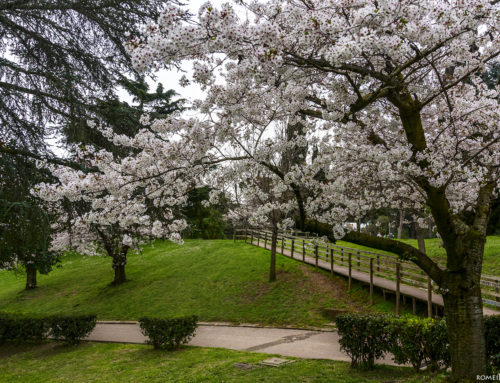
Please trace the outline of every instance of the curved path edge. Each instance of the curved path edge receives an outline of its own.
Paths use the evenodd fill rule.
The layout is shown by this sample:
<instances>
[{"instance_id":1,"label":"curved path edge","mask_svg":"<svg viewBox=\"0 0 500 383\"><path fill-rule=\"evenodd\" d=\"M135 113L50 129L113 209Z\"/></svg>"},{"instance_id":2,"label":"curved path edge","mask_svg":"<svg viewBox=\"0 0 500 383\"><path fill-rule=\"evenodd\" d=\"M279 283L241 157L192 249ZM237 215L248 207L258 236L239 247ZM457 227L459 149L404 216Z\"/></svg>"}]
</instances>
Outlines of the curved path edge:
<instances>
[{"instance_id":1,"label":"curved path edge","mask_svg":"<svg viewBox=\"0 0 500 383\"><path fill-rule=\"evenodd\" d=\"M349 362L350 358L340 350L339 337L337 331L323 331L303 329L273 328L266 327L240 326L206 323L200 323L195 335L188 344L192 346L222 348L241 351L255 352L310 359L323 359ZM109 322L103 321L98 323L86 340L97 342L108 342L145 344L148 339L142 334L138 322ZM378 363L394 365L394 362L389 358L378 361Z\"/></svg>"}]
</instances>

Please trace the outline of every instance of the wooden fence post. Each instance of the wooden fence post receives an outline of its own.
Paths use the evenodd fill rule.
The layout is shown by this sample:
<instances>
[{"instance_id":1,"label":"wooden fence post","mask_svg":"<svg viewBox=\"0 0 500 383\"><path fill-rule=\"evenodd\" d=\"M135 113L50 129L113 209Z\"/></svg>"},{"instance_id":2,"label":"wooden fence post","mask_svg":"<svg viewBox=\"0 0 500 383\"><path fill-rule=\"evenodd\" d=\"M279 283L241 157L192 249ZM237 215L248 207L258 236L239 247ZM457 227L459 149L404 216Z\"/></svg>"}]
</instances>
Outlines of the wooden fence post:
<instances>
[{"instance_id":1,"label":"wooden fence post","mask_svg":"<svg viewBox=\"0 0 500 383\"><path fill-rule=\"evenodd\" d=\"M400 271L400 264L398 261L396 264L396 315L400 315L400 284L401 280Z\"/></svg>"},{"instance_id":2,"label":"wooden fence post","mask_svg":"<svg viewBox=\"0 0 500 383\"><path fill-rule=\"evenodd\" d=\"M251 243L253 246L253 230L251 230Z\"/></svg>"},{"instance_id":3,"label":"wooden fence post","mask_svg":"<svg viewBox=\"0 0 500 383\"><path fill-rule=\"evenodd\" d=\"M431 318L432 318L433 314L432 305L432 281L430 277L428 277L428 282L427 286L428 292L428 317Z\"/></svg>"},{"instance_id":4,"label":"wooden fence post","mask_svg":"<svg viewBox=\"0 0 500 383\"><path fill-rule=\"evenodd\" d=\"M380 257L381 256L377 255L377 270L379 273L380 269Z\"/></svg>"},{"instance_id":5,"label":"wooden fence post","mask_svg":"<svg viewBox=\"0 0 500 383\"><path fill-rule=\"evenodd\" d=\"M360 253L361 252L357 251L357 265L359 271L360 269Z\"/></svg>"},{"instance_id":6,"label":"wooden fence post","mask_svg":"<svg viewBox=\"0 0 500 383\"><path fill-rule=\"evenodd\" d=\"M267 249L267 232L265 232L265 235L264 248Z\"/></svg>"},{"instance_id":7,"label":"wooden fence post","mask_svg":"<svg viewBox=\"0 0 500 383\"><path fill-rule=\"evenodd\" d=\"M341 250L341 264L343 267L344 262L343 251L343 247Z\"/></svg>"},{"instance_id":8,"label":"wooden fence post","mask_svg":"<svg viewBox=\"0 0 500 383\"><path fill-rule=\"evenodd\" d=\"M318 266L318 245L315 245L315 267L317 270Z\"/></svg>"},{"instance_id":9,"label":"wooden fence post","mask_svg":"<svg viewBox=\"0 0 500 383\"><path fill-rule=\"evenodd\" d=\"M373 278L373 258L370 258L370 306L373 306L374 302L374 298L373 295L374 291Z\"/></svg>"},{"instance_id":10,"label":"wooden fence post","mask_svg":"<svg viewBox=\"0 0 500 383\"><path fill-rule=\"evenodd\" d=\"M260 231L257 235L257 246L260 247Z\"/></svg>"},{"instance_id":11,"label":"wooden fence post","mask_svg":"<svg viewBox=\"0 0 500 383\"><path fill-rule=\"evenodd\" d=\"M351 291L352 281L352 260L351 253L349 253L348 256L348 291Z\"/></svg>"},{"instance_id":12,"label":"wooden fence post","mask_svg":"<svg viewBox=\"0 0 500 383\"><path fill-rule=\"evenodd\" d=\"M291 243L291 258L293 258L294 252L294 238L292 238Z\"/></svg>"},{"instance_id":13,"label":"wooden fence post","mask_svg":"<svg viewBox=\"0 0 500 383\"><path fill-rule=\"evenodd\" d=\"M284 237L283 235L281 242L281 254L284 255Z\"/></svg>"},{"instance_id":14,"label":"wooden fence post","mask_svg":"<svg viewBox=\"0 0 500 383\"><path fill-rule=\"evenodd\" d=\"M333 249L330 249L330 257L331 273L332 278L334 274L334 262L333 253Z\"/></svg>"},{"instance_id":15,"label":"wooden fence post","mask_svg":"<svg viewBox=\"0 0 500 383\"><path fill-rule=\"evenodd\" d=\"M303 238L302 245L302 259L304 263L305 261L305 241Z\"/></svg>"}]
</instances>

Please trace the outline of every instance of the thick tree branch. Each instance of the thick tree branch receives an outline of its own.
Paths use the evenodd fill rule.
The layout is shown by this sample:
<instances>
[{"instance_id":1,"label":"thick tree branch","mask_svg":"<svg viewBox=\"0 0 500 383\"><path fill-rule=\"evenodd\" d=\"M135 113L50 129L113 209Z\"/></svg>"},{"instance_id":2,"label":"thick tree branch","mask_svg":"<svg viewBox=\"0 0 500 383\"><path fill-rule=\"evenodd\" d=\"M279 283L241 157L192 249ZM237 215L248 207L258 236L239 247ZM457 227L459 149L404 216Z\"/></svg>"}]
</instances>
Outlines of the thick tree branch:
<instances>
[{"instance_id":1,"label":"thick tree branch","mask_svg":"<svg viewBox=\"0 0 500 383\"><path fill-rule=\"evenodd\" d=\"M357 244L374 248L380 250L391 252L398 255L400 259L412 261L424 271L439 285L443 284L444 276L444 271L431 259L428 256L412 246L398 241L385 238L381 238L368 234L351 231L344 236L344 240ZM304 227L306 231L316 233L321 236L325 236L334 243L335 240L332 229L330 225L320 223L316 221L312 221L306 220Z\"/></svg>"}]
</instances>

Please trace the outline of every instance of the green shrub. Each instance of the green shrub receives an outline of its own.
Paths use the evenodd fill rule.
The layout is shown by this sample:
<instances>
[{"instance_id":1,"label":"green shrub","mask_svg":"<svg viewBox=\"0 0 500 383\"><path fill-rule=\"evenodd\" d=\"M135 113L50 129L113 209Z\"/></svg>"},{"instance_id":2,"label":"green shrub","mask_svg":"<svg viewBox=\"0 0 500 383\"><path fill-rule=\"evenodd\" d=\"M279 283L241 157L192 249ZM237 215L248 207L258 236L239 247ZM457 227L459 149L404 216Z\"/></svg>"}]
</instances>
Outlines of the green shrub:
<instances>
[{"instance_id":1,"label":"green shrub","mask_svg":"<svg viewBox=\"0 0 500 383\"><path fill-rule=\"evenodd\" d=\"M383 357L388 348L391 341L388 327L390 323L390 316L381 315L341 314L335 320L340 338L339 342L342 350L351 357L351 367L373 368L375 360Z\"/></svg>"},{"instance_id":2,"label":"green shrub","mask_svg":"<svg viewBox=\"0 0 500 383\"><path fill-rule=\"evenodd\" d=\"M198 316L185 316L187 317L165 319L155 318L140 318L139 321L142 333L149 337L148 344L152 344L155 349L162 348L170 350L177 349L180 345L188 342L194 334L197 327Z\"/></svg>"},{"instance_id":3,"label":"green shrub","mask_svg":"<svg viewBox=\"0 0 500 383\"><path fill-rule=\"evenodd\" d=\"M411 364L417 372L419 371L423 363L427 365L430 371L436 371L440 368L448 367L450 362L449 347L445 321L441 320L412 318L394 318L390 326L391 337L392 341L389 350L394 356L394 361L399 364Z\"/></svg>"},{"instance_id":4,"label":"green shrub","mask_svg":"<svg viewBox=\"0 0 500 383\"><path fill-rule=\"evenodd\" d=\"M12 314L0 314L0 342L14 342L18 343L25 342L40 342L47 338L47 328L45 320L40 317L30 317L22 315Z\"/></svg>"},{"instance_id":5,"label":"green shrub","mask_svg":"<svg viewBox=\"0 0 500 383\"><path fill-rule=\"evenodd\" d=\"M47 318L48 326L50 329L50 334L54 339L61 340L69 344L77 344L89 334L94 328L96 324L96 315L72 315L70 316L54 316Z\"/></svg>"},{"instance_id":6,"label":"green shrub","mask_svg":"<svg viewBox=\"0 0 500 383\"><path fill-rule=\"evenodd\" d=\"M495 316L484 317L485 338L486 344L486 353L490 363L493 368L500 370L500 314Z\"/></svg>"}]
</instances>

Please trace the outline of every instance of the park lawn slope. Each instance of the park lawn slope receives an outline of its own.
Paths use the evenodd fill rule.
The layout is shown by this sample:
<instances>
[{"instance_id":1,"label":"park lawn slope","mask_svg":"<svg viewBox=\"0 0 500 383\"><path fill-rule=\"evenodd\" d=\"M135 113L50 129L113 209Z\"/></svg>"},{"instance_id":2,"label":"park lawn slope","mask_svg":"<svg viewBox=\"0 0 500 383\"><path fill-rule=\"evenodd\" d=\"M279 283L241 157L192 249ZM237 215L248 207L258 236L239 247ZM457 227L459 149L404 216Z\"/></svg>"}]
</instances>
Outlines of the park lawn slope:
<instances>
[{"instance_id":1,"label":"park lawn slope","mask_svg":"<svg viewBox=\"0 0 500 383\"><path fill-rule=\"evenodd\" d=\"M500 236L488 236L485 246L483 265L483 275L500 276ZM441 263L446 263L446 253L444 249L441 245L441 239L437 238L425 239L426 247L426 253L433 259ZM338 240L336 244L344 247L368 251L386 255L397 256L396 254L344 241ZM419 247L416 239L396 239L417 248Z\"/></svg>"},{"instance_id":2,"label":"park lawn slope","mask_svg":"<svg viewBox=\"0 0 500 383\"><path fill-rule=\"evenodd\" d=\"M372 371L362 371L351 369L348 363L320 360L296 359L294 363L278 367L268 367L258 364L270 355L206 348L186 347L174 352L166 352L142 345L120 344L85 343L75 347L62 346L55 343L47 343L39 346L5 346L0 352L0 375L3 383L85 382L104 382L108 383L129 382L194 382L236 382L240 383L269 382L283 383L308 382L366 383L391 382L437 382L440 376L433 379L421 374L415 374L412 369L381 366ZM236 363L250 364L253 368L245 370L236 367Z\"/></svg>"},{"instance_id":3,"label":"park lawn slope","mask_svg":"<svg viewBox=\"0 0 500 383\"><path fill-rule=\"evenodd\" d=\"M500 276L500 236L488 236L485 246L483 261L483 275ZM443 263L446 261L446 254L445 250L441 245L441 239L437 238L425 239L426 248L426 252L430 257ZM400 241L411 245L418 248L418 244L416 239L401 239Z\"/></svg>"},{"instance_id":4,"label":"park lawn slope","mask_svg":"<svg viewBox=\"0 0 500 383\"><path fill-rule=\"evenodd\" d=\"M111 261L106 257L89 257L74 255L65 257L61 268L57 268L48 275L39 277L39 288L29 291L24 291L24 276L4 271L0 273L0 311L41 314L96 313L101 320L136 320L143 316L172 317L195 314L203 321L221 321L239 323L257 323L269 325L320 326L332 321L322 315L322 309L346 309L352 311L391 311L393 306L377 297L374 308L368 308L369 297L366 289L357 286L348 294L345 278L339 277L331 278L327 273L282 256L277 256L278 282L268 283L269 251L240 242L225 240L188 240L182 246L167 242L157 242L155 246L145 248L142 255L130 255L126 269L129 281L117 287L108 286L112 276Z\"/></svg>"}]
</instances>

